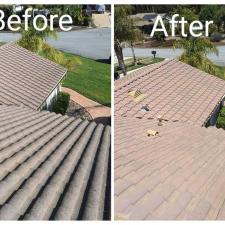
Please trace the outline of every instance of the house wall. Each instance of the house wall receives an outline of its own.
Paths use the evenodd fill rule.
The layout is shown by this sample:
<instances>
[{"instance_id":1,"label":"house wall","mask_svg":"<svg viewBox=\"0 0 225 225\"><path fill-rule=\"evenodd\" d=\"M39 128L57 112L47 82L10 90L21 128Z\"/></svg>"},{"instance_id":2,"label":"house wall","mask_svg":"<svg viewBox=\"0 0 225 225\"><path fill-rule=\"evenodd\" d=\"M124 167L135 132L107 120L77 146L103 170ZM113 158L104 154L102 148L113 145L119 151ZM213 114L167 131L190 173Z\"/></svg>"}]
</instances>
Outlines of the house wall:
<instances>
[{"instance_id":1,"label":"house wall","mask_svg":"<svg viewBox=\"0 0 225 225\"><path fill-rule=\"evenodd\" d=\"M207 123L208 126L214 126L216 123L217 118L219 113L221 109L224 104L224 100L225 96L223 96L222 101L221 100L220 105L219 103L216 109L215 109L212 115Z\"/></svg>"},{"instance_id":2,"label":"house wall","mask_svg":"<svg viewBox=\"0 0 225 225\"><path fill-rule=\"evenodd\" d=\"M55 97L57 96L61 89L61 87L59 84L52 92L46 100L42 105L40 108L40 110L50 110L52 105L52 103Z\"/></svg>"},{"instance_id":3,"label":"house wall","mask_svg":"<svg viewBox=\"0 0 225 225\"><path fill-rule=\"evenodd\" d=\"M209 126L214 126L216 123L216 119L217 121L218 114L221 108L221 104L220 103L213 113L209 120L209 124L208 122Z\"/></svg>"}]
</instances>

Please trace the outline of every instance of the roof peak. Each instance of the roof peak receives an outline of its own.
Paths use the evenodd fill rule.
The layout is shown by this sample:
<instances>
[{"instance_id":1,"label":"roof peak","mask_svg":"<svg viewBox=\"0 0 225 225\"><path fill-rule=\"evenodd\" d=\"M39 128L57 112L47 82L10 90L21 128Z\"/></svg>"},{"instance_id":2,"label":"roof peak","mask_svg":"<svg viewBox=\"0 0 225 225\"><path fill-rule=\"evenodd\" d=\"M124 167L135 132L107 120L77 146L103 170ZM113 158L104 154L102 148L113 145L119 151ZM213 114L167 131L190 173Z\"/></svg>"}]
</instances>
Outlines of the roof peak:
<instances>
[{"instance_id":1,"label":"roof peak","mask_svg":"<svg viewBox=\"0 0 225 225\"><path fill-rule=\"evenodd\" d=\"M161 62L153 64L148 65L140 68L134 71L132 71L127 75L123 77L118 80L115 81L115 91L119 89L120 89L125 86L131 82L132 82L140 78L145 76L151 72L155 71L155 70L160 68L165 65L172 62L177 62L179 61L175 58L169 58L171 59L166 59ZM139 72L148 68L149 68L150 68L148 72L143 74L140 76Z\"/></svg>"}]
</instances>

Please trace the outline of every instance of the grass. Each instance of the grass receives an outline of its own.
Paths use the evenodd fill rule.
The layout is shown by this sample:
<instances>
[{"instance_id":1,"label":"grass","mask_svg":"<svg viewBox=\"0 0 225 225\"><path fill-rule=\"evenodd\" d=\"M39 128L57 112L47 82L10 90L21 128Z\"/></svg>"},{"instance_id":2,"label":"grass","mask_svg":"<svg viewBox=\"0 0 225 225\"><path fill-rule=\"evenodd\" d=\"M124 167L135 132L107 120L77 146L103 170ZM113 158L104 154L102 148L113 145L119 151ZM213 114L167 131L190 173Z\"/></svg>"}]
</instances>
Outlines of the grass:
<instances>
[{"instance_id":1,"label":"grass","mask_svg":"<svg viewBox=\"0 0 225 225\"><path fill-rule=\"evenodd\" d=\"M90 59L82 57L67 53L64 53L67 58L76 57L80 62L80 64L76 66L73 70L68 71L67 76L63 82L63 86L72 89L85 96L97 102L106 106L111 106L111 65L103 63Z\"/></svg>"},{"instance_id":2,"label":"grass","mask_svg":"<svg viewBox=\"0 0 225 225\"><path fill-rule=\"evenodd\" d=\"M149 57L145 58L137 58L137 60L138 62L136 66L133 63L133 58L128 58L130 59L125 60L125 63L127 71L128 72L142 67L145 66L155 63L160 62L164 60L164 58L155 57L157 58L155 58ZM123 71L119 68L118 64L119 63L115 64L115 71L119 73L120 75L122 72Z\"/></svg>"},{"instance_id":3,"label":"grass","mask_svg":"<svg viewBox=\"0 0 225 225\"><path fill-rule=\"evenodd\" d=\"M225 67L216 65L214 66L216 67L218 71L217 75L214 76L216 76L224 80L225 80Z\"/></svg>"}]
</instances>

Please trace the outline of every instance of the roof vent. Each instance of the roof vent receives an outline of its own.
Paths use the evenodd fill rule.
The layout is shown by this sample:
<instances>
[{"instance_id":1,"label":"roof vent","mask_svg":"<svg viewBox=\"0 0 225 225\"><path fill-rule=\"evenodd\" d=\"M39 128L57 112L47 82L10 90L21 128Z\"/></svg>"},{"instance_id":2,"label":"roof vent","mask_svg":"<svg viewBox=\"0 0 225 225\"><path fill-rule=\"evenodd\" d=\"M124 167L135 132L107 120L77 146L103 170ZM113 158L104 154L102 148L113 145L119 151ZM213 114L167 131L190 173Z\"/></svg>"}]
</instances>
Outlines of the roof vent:
<instances>
[{"instance_id":1,"label":"roof vent","mask_svg":"<svg viewBox=\"0 0 225 225\"><path fill-rule=\"evenodd\" d=\"M128 94L132 97L135 102L138 102L142 100L146 95L147 94L143 94L140 90L131 90L127 92L129 93Z\"/></svg>"},{"instance_id":2,"label":"roof vent","mask_svg":"<svg viewBox=\"0 0 225 225\"><path fill-rule=\"evenodd\" d=\"M141 111L146 112L150 111L150 109L148 105L147 104L141 107Z\"/></svg>"}]
</instances>

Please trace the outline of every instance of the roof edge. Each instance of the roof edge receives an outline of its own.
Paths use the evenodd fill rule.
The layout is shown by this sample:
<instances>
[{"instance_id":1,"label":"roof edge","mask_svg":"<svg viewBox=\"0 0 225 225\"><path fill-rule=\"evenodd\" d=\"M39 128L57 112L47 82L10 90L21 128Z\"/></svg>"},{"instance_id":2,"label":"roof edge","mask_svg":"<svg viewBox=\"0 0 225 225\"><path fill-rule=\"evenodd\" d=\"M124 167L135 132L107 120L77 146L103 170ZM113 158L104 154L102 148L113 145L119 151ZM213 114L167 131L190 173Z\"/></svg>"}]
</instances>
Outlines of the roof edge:
<instances>
[{"instance_id":1,"label":"roof edge","mask_svg":"<svg viewBox=\"0 0 225 225\"><path fill-rule=\"evenodd\" d=\"M52 64L53 64L63 70L67 72L68 70L64 67L57 63L39 55L37 53L30 51L27 49L17 44L17 41L12 41L8 42L4 44L1 47L0 45L0 49L4 48L11 45L14 45L19 48L22 49L30 54L34 55L34 56L46 61Z\"/></svg>"},{"instance_id":2,"label":"roof edge","mask_svg":"<svg viewBox=\"0 0 225 225\"><path fill-rule=\"evenodd\" d=\"M169 59L165 59L164 61L157 63L148 65L148 66L152 66L149 71L141 76L138 74L134 75L135 71L136 72L138 71L136 70L114 82L115 90L116 91L129 84L130 83L135 81L141 77L143 77L154 71L163 66L171 62L179 61L175 58L171 58ZM139 68L141 69L145 68L143 67Z\"/></svg>"}]
</instances>

